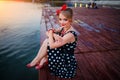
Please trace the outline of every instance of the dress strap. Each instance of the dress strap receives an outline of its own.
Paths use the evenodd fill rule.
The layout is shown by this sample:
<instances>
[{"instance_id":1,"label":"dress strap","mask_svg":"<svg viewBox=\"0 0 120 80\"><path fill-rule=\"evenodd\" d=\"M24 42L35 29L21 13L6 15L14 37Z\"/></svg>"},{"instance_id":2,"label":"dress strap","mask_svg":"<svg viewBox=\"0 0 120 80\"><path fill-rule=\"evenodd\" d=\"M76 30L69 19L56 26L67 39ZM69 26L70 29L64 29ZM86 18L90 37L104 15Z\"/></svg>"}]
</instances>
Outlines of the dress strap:
<instances>
[{"instance_id":1,"label":"dress strap","mask_svg":"<svg viewBox=\"0 0 120 80\"><path fill-rule=\"evenodd\" d=\"M69 31L65 34L70 33L72 33L74 35L76 42L77 40L77 35L75 31Z\"/></svg>"}]
</instances>

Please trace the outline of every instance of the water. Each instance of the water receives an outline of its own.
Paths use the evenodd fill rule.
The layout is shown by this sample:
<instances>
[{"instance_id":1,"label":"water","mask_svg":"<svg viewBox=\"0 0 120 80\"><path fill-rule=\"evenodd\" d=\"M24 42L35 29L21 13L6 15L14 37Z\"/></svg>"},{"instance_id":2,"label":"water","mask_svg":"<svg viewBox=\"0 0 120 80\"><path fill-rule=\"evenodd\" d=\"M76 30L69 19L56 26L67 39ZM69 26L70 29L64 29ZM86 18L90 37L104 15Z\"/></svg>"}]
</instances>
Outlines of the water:
<instances>
[{"instance_id":1,"label":"water","mask_svg":"<svg viewBox=\"0 0 120 80\"><path fill-rule=\"evenodd\" d=\"M26 64L30 62L36 55L39 49L40 45L40 26L41 10L41 6L43 5L39 4L22 2L4 1L0 1L0 80L38 80L38 71L33 68L32 69L28 69L26 66Z\"/></svg>"}]
</instances>

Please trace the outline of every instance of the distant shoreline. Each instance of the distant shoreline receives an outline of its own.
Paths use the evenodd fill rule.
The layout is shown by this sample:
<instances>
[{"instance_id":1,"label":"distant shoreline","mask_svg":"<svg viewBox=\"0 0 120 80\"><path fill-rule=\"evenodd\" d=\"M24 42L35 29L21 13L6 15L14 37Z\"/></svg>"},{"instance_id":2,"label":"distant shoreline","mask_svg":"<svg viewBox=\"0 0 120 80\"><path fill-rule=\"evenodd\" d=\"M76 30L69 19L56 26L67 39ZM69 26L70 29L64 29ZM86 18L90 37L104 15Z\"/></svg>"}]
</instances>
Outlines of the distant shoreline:
<instances>
[{"instance_id":1,"label":"distant shoreline","mask_svg":"<svg viewBox=\"0 0 120 80\"><path fill-rule=\"evenodd\" d=\"M45 1L42 3L45 3L49 4L54 7L59 6L60 6L66 3L67 5L68 3L68 5L73 7L76 2L77 4L78 8L79 6L82 2L84 8L86 6L84 5L88 3L92 1L74 1L76 0L72 1L68 0L70 1L65 0L67 1L51 1L45 2ZM120 1L95 1L96 4L97 2L97 6L100 7L104 7L113 8L120 9ZM36 0L3 0L5 1L0 1L1 2L9 1L22 2L26 2L37 3L41 3L43 2ZM35 2L32 2L33 1Z\"/></svg>"}]
</instances>

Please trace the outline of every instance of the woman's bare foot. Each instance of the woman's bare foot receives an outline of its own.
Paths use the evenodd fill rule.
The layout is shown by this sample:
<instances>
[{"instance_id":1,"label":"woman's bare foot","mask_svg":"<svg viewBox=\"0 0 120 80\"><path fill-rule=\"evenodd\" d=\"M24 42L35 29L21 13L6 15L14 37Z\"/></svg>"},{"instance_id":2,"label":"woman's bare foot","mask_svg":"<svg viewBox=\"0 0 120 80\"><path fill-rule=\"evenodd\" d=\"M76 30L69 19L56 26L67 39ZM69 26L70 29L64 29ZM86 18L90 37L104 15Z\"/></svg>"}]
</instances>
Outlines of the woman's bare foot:
<instances>
[{"instance_id":1,"label":"woman's bare foot","mask_svg":"<svg viewBox=\"0 0 120 80\"><path fill-rule=\"evenodd\" d=\"M34 67L36 65L38 65L36 64L40 61L39 60L35 58L32 62L26 65L28 68Z\"/></svg>"}]
</instances>

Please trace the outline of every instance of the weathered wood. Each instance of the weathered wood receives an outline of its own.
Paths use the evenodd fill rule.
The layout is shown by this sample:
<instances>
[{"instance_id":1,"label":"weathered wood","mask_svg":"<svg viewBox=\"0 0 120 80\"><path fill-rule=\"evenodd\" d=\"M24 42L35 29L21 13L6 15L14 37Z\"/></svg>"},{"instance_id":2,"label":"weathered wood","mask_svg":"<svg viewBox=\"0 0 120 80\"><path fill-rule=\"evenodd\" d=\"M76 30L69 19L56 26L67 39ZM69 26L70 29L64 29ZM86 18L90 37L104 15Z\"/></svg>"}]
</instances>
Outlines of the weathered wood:
<instances>
[{"instance_id":1,"label":"weathered wood","mask_svg":"<svg viewBox=\"0 0 120 80\"><path fill-rule=\"evenodd\" d=\"M52 75L49 72L48 66L47 65L45 66L40 70L39 71L39 80L120 80L120 23L119 25L120 17L120 10L107 8L94 9L78 8L72 8L74 12L74 18L73 23L72 25L79 34L78 33L78 38L77 47L75 50L75 55L77 62L78 65L77 70L77 74L74 78L70 79L62 79ZM55 15L55 11L59 8L52 7L48 7L50 8L43 8L42 14L40 34L41 38L41 44L46 37L45 32L45 31L50 28L52 27L55 28L59 27L57 20L57 18Z\"/></svg>"}]
</instances>

